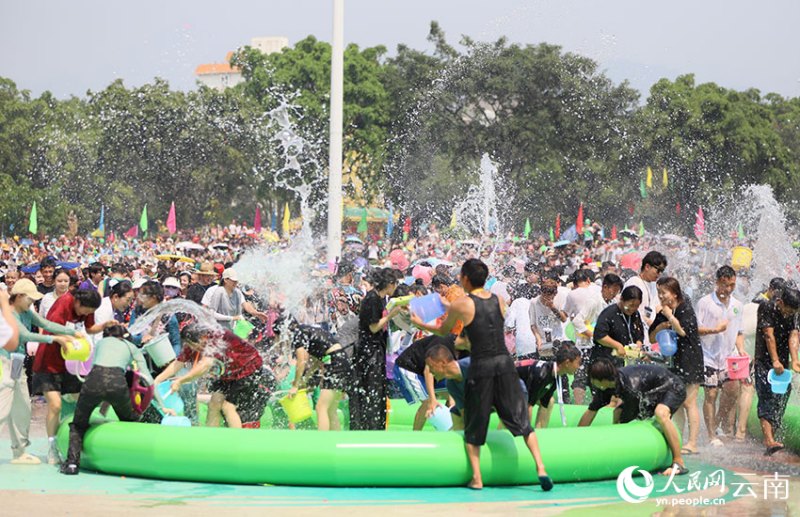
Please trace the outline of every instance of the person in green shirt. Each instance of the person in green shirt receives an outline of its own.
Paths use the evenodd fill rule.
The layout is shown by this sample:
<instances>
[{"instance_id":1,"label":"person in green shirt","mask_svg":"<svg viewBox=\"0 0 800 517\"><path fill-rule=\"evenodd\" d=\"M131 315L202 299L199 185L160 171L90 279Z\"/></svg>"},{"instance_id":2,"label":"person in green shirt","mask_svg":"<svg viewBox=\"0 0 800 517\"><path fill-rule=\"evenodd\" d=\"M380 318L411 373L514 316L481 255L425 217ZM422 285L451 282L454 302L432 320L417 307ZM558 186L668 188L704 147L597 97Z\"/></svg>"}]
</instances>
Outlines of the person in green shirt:
<instances>
[{"instance_id":1,"label":"person in green shirt","mask_svg":"<svg viewBox=\"0 0 800 517\"><path fill-rule=\"evenodd\" d=\"M134 410L126 377L127 368L132 365L146 384L152 386L154 381L141 350L126 339L130 337L125 328L119 325L108 327L104 332L104 338L97 343L93 366L82 387L70 428L67 458L60 468L61 474L74 475L79 473L80 458L84 436L90 425L89 419L94 409L104 402L109 403L120 421L137 421L140 415ZM176 411L165 407L162 399L156 390L154 394L156 402L163 414L174 416Z\"/></svg>"},{"instance_id":2,"label":"person in green shirt","mask_svg":"<svg viewBox=\"0 0 800 517\"><path fill-rule=\"evenodd\" d=\"M38 464L41 460L23 451L29 443L28 436L31 417L31 405L26 373L22 367L27 342L56 343L64 347L76 333L74 329L70 329L42 318L32 307L33 302L42 297L32 282L25 278L15 283L9 300L19 336L18 343L14 349L0 349L0 358L7 358L12 365L19 363L19 367L13 368L13 384L0 388L0 399L9 395L11 400L8 412L10 418L9 426L14 444L14 464ZM40 334L32 331L34 325L55 335ZM5 393L8 389L12 390L12 394ZM0 413L6 413L1 408Z\"/></svg>"}]
</instances>

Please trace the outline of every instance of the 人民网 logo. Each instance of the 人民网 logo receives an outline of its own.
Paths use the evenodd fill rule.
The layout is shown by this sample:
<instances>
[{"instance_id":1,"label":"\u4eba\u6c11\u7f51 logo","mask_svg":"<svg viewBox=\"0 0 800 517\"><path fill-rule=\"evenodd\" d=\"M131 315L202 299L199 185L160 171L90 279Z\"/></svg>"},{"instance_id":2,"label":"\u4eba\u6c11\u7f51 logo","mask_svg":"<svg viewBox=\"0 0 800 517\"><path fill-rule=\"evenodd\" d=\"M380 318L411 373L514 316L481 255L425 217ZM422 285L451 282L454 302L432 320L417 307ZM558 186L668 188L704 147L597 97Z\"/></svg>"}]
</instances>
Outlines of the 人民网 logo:
<instances>
[{"instance_id":1,"label":"\u4eba\u6c11\u7f51 logo","mask_svg":"<svg viewBox=\"0 0 800 517\"><path fill-rule=\"evenodd\" d=\"M654 481L652 476L649 472L639 469L638 472L641 473L644 485L640 486L633 478L635 472L639 465L626 468L619 475L616 483L618 493L623 500L630 503L640 503L646 500L654 489Z\"/></svg>"}]
</instances>

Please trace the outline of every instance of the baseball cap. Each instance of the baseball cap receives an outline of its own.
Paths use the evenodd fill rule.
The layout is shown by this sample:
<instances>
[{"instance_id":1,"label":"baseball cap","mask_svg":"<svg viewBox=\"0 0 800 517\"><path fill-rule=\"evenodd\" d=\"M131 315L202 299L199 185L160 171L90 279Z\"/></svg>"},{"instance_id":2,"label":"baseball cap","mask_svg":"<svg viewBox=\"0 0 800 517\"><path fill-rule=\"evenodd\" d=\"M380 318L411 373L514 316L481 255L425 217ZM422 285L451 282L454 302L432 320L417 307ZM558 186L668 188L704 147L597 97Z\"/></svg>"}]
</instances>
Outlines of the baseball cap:
<instances>
[{"instance_id":1,"label":"baseball cap","mask_svg":"<svg viewBox=\"0 0 800 517\"><path fill-rule=\"evenodd\" d=\"M229 269L225 269L222 275L222 279L229 279L235 282L239 282L238 276L235 270L230 268Z\"/></svg>"},{"instance_id":2,"label":"baseball cap","mask_svg":"<svg viewBox=\"0 0 800 517\"><path fill-rule=\"evenodd\" d=\"M16 282L12 288L11 293L12 295L21 294L25 295L35 301L40 300L43 296L37 289L35 285L31 280L27 279L21 279Z\"/></svg>"}]
</instances>

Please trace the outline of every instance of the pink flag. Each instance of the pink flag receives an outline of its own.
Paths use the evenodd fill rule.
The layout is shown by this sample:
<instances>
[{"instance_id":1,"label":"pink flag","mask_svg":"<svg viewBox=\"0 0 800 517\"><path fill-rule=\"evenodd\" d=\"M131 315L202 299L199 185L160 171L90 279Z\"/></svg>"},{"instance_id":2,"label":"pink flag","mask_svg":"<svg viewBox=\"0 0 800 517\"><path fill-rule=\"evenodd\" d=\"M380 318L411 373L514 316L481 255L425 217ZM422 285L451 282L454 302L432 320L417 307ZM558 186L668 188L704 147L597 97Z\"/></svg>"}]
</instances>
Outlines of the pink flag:
<instances>
[{"instance_id":1,"label":"pink flag","mask_svg":"<svg viewBox=\"0 0 800 517\"><path fill-rule=\"evenodd\" d=\"M127 238L134 238L138 237L138 225L134 225L123 235Z\"/></svg>"},{"instance_id":2,"label":"pink flag","mask_svg":"<svg viewBox=\"0 0 800 517\"><path fill-rule=\"evenodd\" d=\"M254 229L256 233L261 233L262 227L262 225L260 207L257 204L256 209L254 223Z\"/></svg>"},{"instance_id":3,"label":"pink flag","mask_svg":"<svg viewBox=\"0 0 800 517\"><path fill-rule=\"evenodd\" d=\"M173 234L176 233L177 228L176 225L176 216L175 205L172 201L170 210L167 218L166 225L169 232Z\"/></svg>"},{"instance_id":4,"label":"pink flag","mask_svg":"<svg viewBox=\"0 0 800 517\"><path fill-rule=\"evenodd\" d=\"M703 212L702 207L699 207L696 217L696 221L694 227L694 233L697 239L699 240L703 238L705 231L704 213Z\"/></svg>"}]
</instances>

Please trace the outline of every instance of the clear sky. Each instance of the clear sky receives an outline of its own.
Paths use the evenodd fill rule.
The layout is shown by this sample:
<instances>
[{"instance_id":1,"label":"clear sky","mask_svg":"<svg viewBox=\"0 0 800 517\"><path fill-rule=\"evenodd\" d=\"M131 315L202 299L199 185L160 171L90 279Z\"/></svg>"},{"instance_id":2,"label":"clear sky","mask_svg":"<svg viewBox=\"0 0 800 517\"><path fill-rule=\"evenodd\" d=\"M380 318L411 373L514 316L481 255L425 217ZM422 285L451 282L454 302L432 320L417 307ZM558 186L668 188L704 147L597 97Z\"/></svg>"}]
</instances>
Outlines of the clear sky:
<instances>
[{"instance_id":1,"label":"clear sky","mask_svg":"<svg viewBox=\"0 0 800 517\"><path fill-rule=\"evenodd\" d=\"M755 86L764 93L772 91L788 96L800 96L800 0L674 0L668 3L643 0L371 0L345 0L345 40L364 46L384 44L392 53L399 42L425 51L431 48L425 40L431 19L438 21L454 44L463 33L479 40L492 40L504 35L516 43L549 42L591 57L617 82L627 78L633 86L645 92L656 79L694 72L699 82L713 81L736 90ZM225 0L142 0L124 3L113 0L1 0L0 9L0 75L37 94L48 89L61 98L103 88L116 78L123 78L127 86L138 86L158 76L167 79L174 88L189 89L195 87L194 68L200 63L221 62L228 51L248 43L252 36L287 36L291 44L311 33L322 40L330 41L332 0Z\"/></svg>"}]
</instances>

